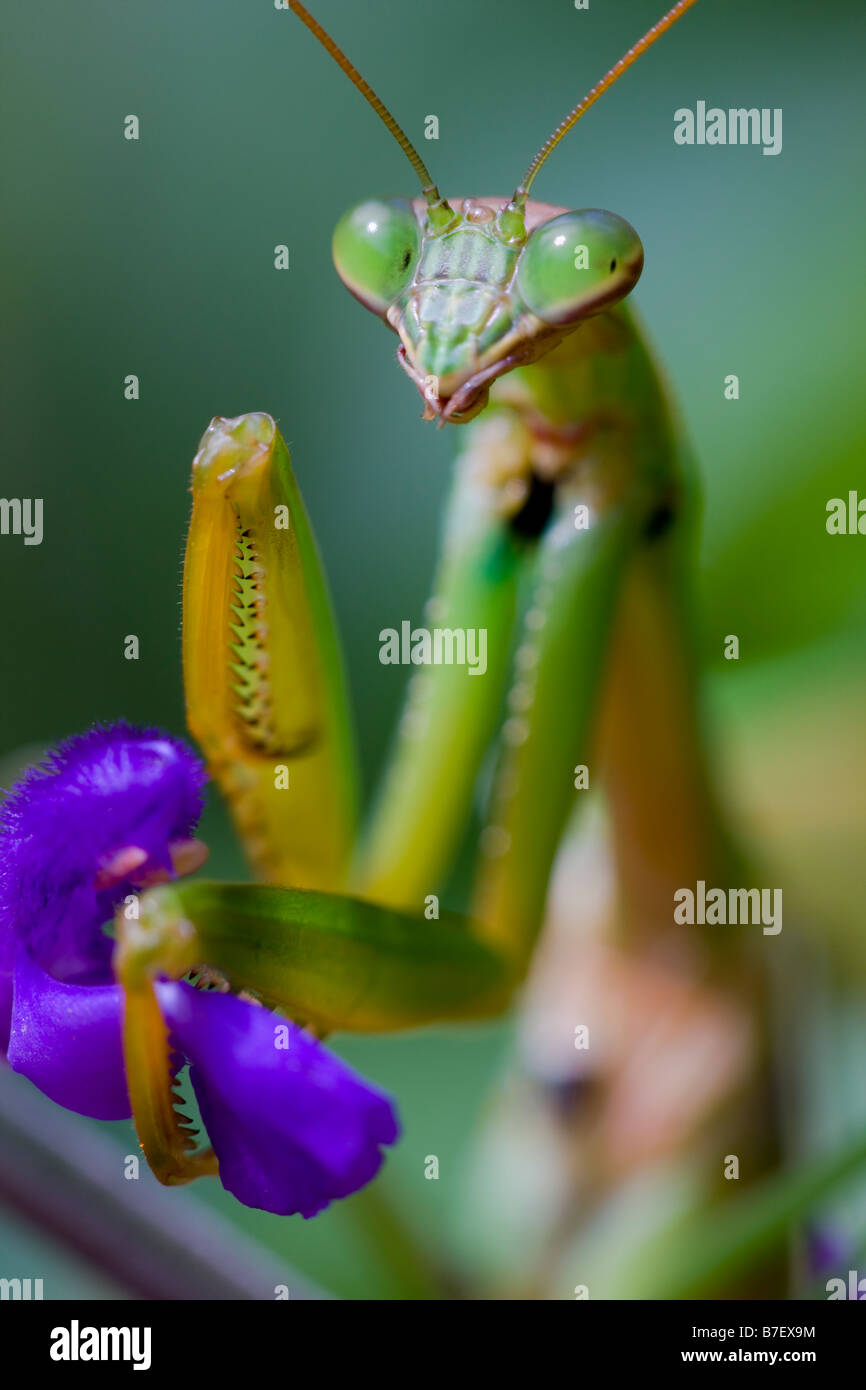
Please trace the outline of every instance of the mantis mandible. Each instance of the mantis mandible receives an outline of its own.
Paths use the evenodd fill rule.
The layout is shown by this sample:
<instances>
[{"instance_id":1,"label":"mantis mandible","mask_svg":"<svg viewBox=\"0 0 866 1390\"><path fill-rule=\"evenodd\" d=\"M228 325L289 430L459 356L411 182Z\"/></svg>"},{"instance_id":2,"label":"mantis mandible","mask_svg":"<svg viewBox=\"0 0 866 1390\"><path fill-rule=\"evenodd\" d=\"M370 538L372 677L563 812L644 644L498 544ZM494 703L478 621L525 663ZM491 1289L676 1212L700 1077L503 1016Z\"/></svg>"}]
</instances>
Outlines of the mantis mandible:
<instances>
[{"instance_id":1,"label":"mantis mandible","mask_svg":"<svg viewBox=\"0 0 866 1390\"><path fill-rule=\"evenodd\" d=\"M573 211L529 198L546 158L594 102L696 1L679 0L550 134L511 196L444 199L414 147L367 83L301 3L290 5L382 118L413 166L422 188L415 201L367 200L344 215L334 233L334 260L345 286L399 337L398 361L422 395L425 419L460 425L460 450L430 614L444 630L486 630L490 663L482 680L453 664L427 665L416 677L369 823L357 832L352 738L337 638L323 574L284 442L267 414L213 420L196 457L184 584L184 665L188 718L263 884L175 883L145 893L138 922L119 921L119 973L127 991L127 1060L139 1134L158 1177L175 1183L212 1170L212 1158L190 1154L170 1108L168 1045L153 995L154 978L206 967L317 1031L397 1029L499 1012L526 973L540 928L553 860L575 801L575 768L599 763L611 810L622 898L622 930L648 939L670 928L673 887L723 874L729 859L701 752L687 593L697 497L685 447L659 375L626 299L641 274L644 253L635 229L610 211ZM469 917L420 915L454 860L484 757L500 726L498 759Z\"/></svg>"}]
</instances>

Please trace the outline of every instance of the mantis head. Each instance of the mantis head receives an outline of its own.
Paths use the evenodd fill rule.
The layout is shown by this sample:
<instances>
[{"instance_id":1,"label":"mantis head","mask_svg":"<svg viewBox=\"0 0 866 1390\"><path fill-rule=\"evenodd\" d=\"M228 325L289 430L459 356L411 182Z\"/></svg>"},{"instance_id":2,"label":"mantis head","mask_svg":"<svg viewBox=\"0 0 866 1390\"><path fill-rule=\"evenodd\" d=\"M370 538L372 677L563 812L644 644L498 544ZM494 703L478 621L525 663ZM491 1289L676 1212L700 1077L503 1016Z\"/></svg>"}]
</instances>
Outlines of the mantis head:
<instances>
[{"instance_id":1,"label":"mantis head","mask_svg":"<svg viewBox=\"0 0 866 1390\"><path fill-rule=\"evenodd\" d=\"M539 358L590 315L618 301L632 289L643 267L643 250L636 232L623 218L597 209L574 212L531 201L519 215L507 199L452 199L450 216L443 226L431 221L424 201L368 200L347 211L336 228L333 246L335 264L343 282L364 305L382 317L399 336L398 359L426 401L425 417L464 423L485 407L492 382L513 368Z\"/></svg>"},{"instance_id":2,"label":"mantis head","mask_svg":"<svg viewBox=\"0 0 866 1390\"><path fill-rule=\"evenodd\" d=\"M334 263L342 280L359 301L382 318L399 336L398 360L426 400L425 418L463 423L485 407L492 382L512 369L538 359L590 316L625 298L638 280L643 264L643 250L637 233L621 216L598 209L572 211L528 200L530 185L551 151L587 110L696 0L680 0L580 101L540 148L512 197L443 200L419 154L382 102L299 0L289 4L372 105L406 154L421 181L423 197L413 201L369 199L349 210L338 223L333 240Z\"/></svg>"}]
</instances>

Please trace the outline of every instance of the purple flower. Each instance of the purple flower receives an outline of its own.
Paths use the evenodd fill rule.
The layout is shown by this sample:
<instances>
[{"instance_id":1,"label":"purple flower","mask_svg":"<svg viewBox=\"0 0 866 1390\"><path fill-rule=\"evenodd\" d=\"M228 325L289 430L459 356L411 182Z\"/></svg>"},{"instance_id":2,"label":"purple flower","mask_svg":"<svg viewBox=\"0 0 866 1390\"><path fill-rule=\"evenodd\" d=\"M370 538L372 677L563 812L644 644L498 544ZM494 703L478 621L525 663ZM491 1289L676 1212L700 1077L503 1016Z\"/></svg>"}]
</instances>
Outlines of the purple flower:
<instances>
[{"instance_id":1,"label":"purple flower","mask_svg":"<svg viewBox=\"0 0 866 1390\"><path fill-rule=\"evenodd\" d=\"M17 783L0 810L0 1040L10 1064L60 1105L101 1120L130 1116L122 1046L123 995L111 970L112 939L103 930L117 905L143 885L199 866L203 848L191 837L201 811L205 769L187 746L160 732L119 723L70 739ZM370 1181L383 1161L381 1146L393 1143L399 1131L391 1102L301 1029L260 1006L230 994L198 990L186 983L165 980L156 984L159 1003L177 1053L185 1061L225 1187L246 1204L280 1214L311 1215Z\"/></svg>"},{"instance_id":2,"label":"purple flower","mask_svg":"<svg viewBox=\"0 0 866 1390\"><path fill-rule=\"evenodd\" d=\"M101 930L125 895L147 878L172 873L171 845L188 841L201 813L205 769L189 748L156 730L136 729L120 722L67 740L21 778L0 809L0 971L9 971L17 945L24 945L45 970L61 979L89 984L114 982L110 966L112 942Z\"/></svg>"}]
</instances>

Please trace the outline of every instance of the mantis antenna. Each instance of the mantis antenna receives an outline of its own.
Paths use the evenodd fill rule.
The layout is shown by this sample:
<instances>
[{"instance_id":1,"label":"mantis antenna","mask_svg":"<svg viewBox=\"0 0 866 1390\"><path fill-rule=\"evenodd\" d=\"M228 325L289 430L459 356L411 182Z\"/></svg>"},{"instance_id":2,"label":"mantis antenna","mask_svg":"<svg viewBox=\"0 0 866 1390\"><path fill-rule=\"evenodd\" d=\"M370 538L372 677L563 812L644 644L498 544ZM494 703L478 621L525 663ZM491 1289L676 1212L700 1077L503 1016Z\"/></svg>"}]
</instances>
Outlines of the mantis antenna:
<instances>
[{"instance_id":1,"label":"mantis antenna","mask_svg":"<svg viewBox=\"0 0 866 1390\"><path fill-rule=\"evenodd\" d=\"M694 4L697 0L680 0L625 54L573 109L555 129L535 156L515 194L514 201L518 205L523 202L539 170L555 147L602 94L611 87L624 72Z\"/></svg>"},{"instance_id":2,"label":"mantis antenna","mask_svg":"<svg viewBox=\"0 0 866 1390\"><path fill-rule=\"evenodd\" d=\"M334 41L299 0L290 0L290 8L304 23L374 109L407 156L422 186L422 192L430 207L439 205L447 209L448 205L441 197L425 164L407 136L385 105Z\"/></svg>"}]
</instances>

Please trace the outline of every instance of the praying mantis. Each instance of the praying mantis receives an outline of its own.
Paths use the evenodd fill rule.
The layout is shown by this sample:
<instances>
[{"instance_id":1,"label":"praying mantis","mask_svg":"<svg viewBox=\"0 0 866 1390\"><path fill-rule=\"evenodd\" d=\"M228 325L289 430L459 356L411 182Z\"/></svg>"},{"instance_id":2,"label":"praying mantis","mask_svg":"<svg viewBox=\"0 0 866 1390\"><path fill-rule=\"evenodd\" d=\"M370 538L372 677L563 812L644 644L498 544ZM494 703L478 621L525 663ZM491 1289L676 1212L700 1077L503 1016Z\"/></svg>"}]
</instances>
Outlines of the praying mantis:
<instances>
[{"instance_id":1,"label":"praying mantis","mask_svg":"<svg viewBox=\"0 0 866 1390\"><path fill-rule=\"evenodd\" d=\"M301 2L289 5L382 118L420 178L421 196L411 201L367 200L343 216L334 234L334 264L349 291L399 336L398 361L423 398L425 419L459 426L460 447L429 616L439 630L486 632L488 667L478 680L455 664L424 665L415 675L375 805L360 831L349 704L326 582L285 443L270 415L213 420L195 458L184 579L183 659L188 722L227 801L260 883L175 882L148 889L136 919L118 918L117 971L126 992L125 1046L133 1109L145 1153L160 1180L175 1184L213 1170L213 1154L194 1152L172 1109L169 1046L153 983L204 969L318 1032L394 1030L500 1013L526 975L542 924L552 865L581 788L598 770L610 807L621 898L621 933L650 943L670 929L672 893L679 884L724 879L732 856L713 797L701 739L688 591L699 498L687 447L642 331L624 302L640 276L644 254L635 229L612 212L569 210L529 198L546 158L588 109L696 0L680 0L574 108L541 147L512 196L443 198L413 145L366 82ZM484 759L492 745L498 749L468 916L438 910L438 893L460 847ZM722 978L737 965L729 946L704 941Z\"/></svg>"}]
</instances>

